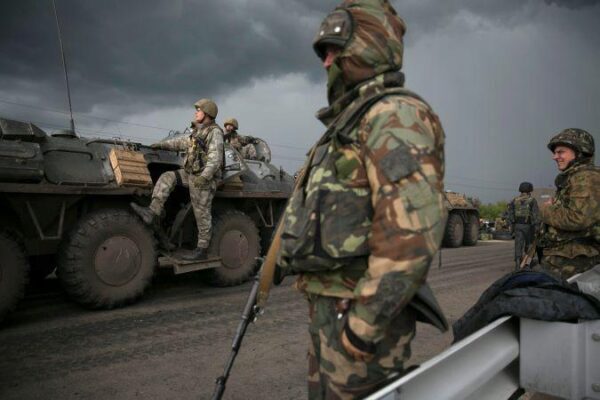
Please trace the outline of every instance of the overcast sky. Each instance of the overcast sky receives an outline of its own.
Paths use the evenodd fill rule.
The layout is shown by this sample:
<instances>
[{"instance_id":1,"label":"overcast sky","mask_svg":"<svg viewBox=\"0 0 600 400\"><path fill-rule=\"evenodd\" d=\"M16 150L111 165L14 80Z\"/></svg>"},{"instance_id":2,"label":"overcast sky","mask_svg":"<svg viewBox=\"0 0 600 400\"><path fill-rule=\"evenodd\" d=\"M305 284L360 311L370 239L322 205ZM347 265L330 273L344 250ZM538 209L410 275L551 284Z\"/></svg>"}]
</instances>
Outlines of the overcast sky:
<instances>
[{"instance_id":1,"label":"overcast sky","mask_svg":"<svg viewBox=\"0 0 600 400\"><path fill-rule=\"evenodd\" d=\"M56 0L69 72L76 128L82 136L123 137L144 143L156 141L172 130L182 130L193 117L193 102L202 97L215 98L220 108L218 123L231 115L239 119L241 133L262 137L271 144L274 162L292 173L300 166L307 150L325 129L314 117L316 110L326 104L325 74L310 45L322 18L339 2L335 1L305 0ZM426 98L440 116L446 132L446 188L480 197L485 202L508 199L516 194L519 181L528 180L541 187L552 186L556 169L545 146L551 136L566 127L586 128L600 142L600 0L405 0L392 2L408 26L405 45L406 86ZM69 127L67 96L51 0L3 1L0 7L0 117L33 121L49 131Z\"/></svg>"}]
</instances>

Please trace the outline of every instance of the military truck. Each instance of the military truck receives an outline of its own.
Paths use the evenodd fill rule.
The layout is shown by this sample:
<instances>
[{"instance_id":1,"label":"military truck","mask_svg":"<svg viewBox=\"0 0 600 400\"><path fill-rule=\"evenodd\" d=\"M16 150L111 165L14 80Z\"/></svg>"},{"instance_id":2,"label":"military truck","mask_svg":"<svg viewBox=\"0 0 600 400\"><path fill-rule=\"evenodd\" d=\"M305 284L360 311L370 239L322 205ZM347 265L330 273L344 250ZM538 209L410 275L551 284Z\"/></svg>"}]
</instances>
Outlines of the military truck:
<instances>
[{"instance_id":1,"label":"military truck","mask_svg":"<svg viewBox=\"0 0 600 400\"><path fill-rule=\"evenodd\" d=\"M474 201L465 195L449 191L445 191L445 205L448 212L448 218L444 233L443 242L443 246L453 248L463 246L473 246L477 244L479 233L479 211Z\"/></svg>"},{"instance_id":2,"label":"military truck","mask_svg":"<svg viewBox=\"0 0 600 400\"><path fill-rule=\"evenodd\" d=\"M168 267L179 273L203 269L211 283L222 286L239 284L253 274L257 259L268 241L292 189L293 177L270 163L270 152L265 142L257 147L261 160L243 160L235 150L226 145L224 182L218 189L213 202L213 232L209 251L217 257L205 263L186 264L177 262L176 252L194 248L196 240L196 228L189 204L189 195L186 188L177 186L166 205L166 214L154 231L148 228L130 208L129 202L149 203L153 183L165 171L179 169L183 164L183 155L173 151L155 150L145 145L114 139L82 138L67 130L50 134L31 123L0 118L0 289L0 319L17 304L29 279L40 279L55 271L68 296L86 307L107 309L124 305L138 299L150 283L158 267Z\"/></svg>"}]
</instances>

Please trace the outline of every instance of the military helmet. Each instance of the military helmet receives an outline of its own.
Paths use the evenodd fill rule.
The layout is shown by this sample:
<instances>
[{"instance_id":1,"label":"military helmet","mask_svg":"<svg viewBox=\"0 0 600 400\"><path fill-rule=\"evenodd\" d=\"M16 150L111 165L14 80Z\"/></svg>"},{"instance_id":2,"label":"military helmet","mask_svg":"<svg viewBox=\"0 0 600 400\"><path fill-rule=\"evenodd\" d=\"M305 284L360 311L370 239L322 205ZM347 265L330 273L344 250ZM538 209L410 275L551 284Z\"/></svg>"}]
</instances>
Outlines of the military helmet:
<instances>
[{"instance_id":1,"label":"military helmet","mask_svg":"<svg viewBox=\"0 0 600 400\"><path fill-rule=\"evenodd\" d=\"M313 47L319 58L324 59L326 54L326 45L333 45L343 49L351 38L353 30L353 22L352 17L348 10L344 9L336 9L324 19L316 36L313 42Z\"/></svg>"},{"instance_id":2,"label":"military helmet","mask_svg":"<svg viewBox=\"0 0 600 400\"><path fill-rule=\"evenodd\" d=\"M236 130L239 129L239 125L237 119L235 118L229 118L225 120L223 124L224 128L227 125L232 125Z\"/></svg>"},{"instance_id":3,"label":"military helmet","mask_svg":"<svg viewBox=\"0 0 600 400\"><path fill-rule=\"evenodd\" d=\"M524 193L530 193L533 191L533 187L532 183L528 182L521 182L519 186L519 192Z\"/></svg>"},{"instance_id":4,"label":"military helmet","mask_svg":"<svg viewBox=\"0 0 600 400\"><path fill-rule=\"evenodd\" d=\"M590 133L584 130L575 128L568 128L554 136L550 141L547 146L553 152L556 146L562 145L573 149L579 154L589 157L594 156L595 149L594 138Z\"/></svg>"},{"instance_id":5,"label":"military helmet","mask_svg":"<svg viewBox=\"0 0 600 400\"><path fill-rule=\"evenodd\" d=\"M200 99L194 104L195 108L200 110L212 118L215 119L218 113L218 108L215 102L209 99Z\"/></svg>"}]
</instances>

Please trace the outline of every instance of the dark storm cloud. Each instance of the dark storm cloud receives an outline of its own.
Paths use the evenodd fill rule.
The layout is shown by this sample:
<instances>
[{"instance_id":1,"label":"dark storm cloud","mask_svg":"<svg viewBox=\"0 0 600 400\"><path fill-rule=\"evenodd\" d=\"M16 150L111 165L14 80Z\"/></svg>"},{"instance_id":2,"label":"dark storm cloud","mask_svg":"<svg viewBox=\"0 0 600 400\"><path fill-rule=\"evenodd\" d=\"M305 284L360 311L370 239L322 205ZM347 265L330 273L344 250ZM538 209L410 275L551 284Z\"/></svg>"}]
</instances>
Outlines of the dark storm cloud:
<instances>
[{"instance_id":1,"label":"dark storm cloud","mask_svg":"<svg viewBox=\"0 0 600 400\"><path fill-rule=\"evenodd\" d=\"M198 96L217 96L261 78L282 76L291 73L303 73L313 81L323 78L323 73L310 45L315 31L324 15L336 5L338 1L300 0L171 0L126 1L121 0L87 1L55 0L61 20L75 110L81 112L93 111L95 106L109 111L116 117L146 110L185 105ZM66 109L65 93L52 4L49 0L26 0L1 3L0 12L0 97L53 108ZM548 3L571 8L590 6L599 2L588 0L466 0L393 1L409 25L408 46L418 44L421 37L445 27L461 14L467 13L501 25L514 25L527 20Z\"/></svg>"},{"instance_id":2,"label":"dark storm cloud","mask_svg":"<svg viewBox=\"0 0 600 400\"><path fill-rule=\"evenodd\" d=\"M187 101L201 93L214 95L221 91L246 84L250 79L300 71L315 75L319 69L309 44L322 15L329 7L321 2L287 1L131 1L111 0L99 2L67 0L56 0L61 23L74 100L77 110L86 111L96 104L110 102L133 108L149 103L159 106ZM18 2L3 2L0 14L0 82L4 91L25 90L31 82L37 84L40 98L64 91L56 28L51 2L30 0Z\"/></svg>"}]
</instances>

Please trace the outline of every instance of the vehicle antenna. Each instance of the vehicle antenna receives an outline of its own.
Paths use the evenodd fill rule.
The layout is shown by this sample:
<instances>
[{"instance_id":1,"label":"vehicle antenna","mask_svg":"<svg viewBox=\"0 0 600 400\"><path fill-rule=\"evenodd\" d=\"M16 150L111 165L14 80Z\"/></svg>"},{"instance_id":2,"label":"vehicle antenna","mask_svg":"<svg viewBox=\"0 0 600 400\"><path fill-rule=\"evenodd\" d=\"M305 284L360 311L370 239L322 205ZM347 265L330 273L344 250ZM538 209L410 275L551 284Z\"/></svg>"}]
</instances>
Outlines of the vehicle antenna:
<instances>
[{"instance_id":1,"label":"vehicle antenna","mask_svg":"<svg viewBox=\"0 0 600 400\"><path fill-rule=\"evenodd\" d=\"M70 117L70 128L72 132L75 132L75 128L72 110L71 97L68 77L67 66L64 51L62 40L62 36L60 26L59 19L55 3L55 0L52 1L53 8L56 20L58 35L63 66L65 77L67 93L69 107Z\"/></svg>"}]
</instances>

